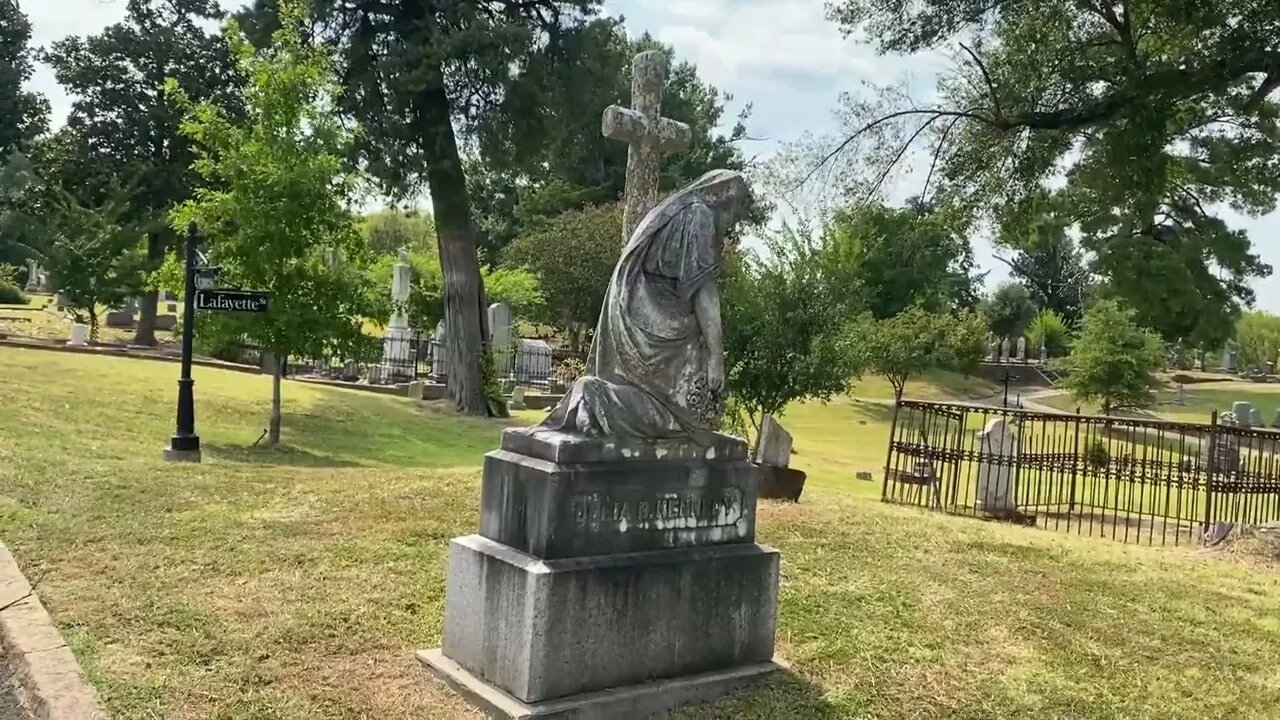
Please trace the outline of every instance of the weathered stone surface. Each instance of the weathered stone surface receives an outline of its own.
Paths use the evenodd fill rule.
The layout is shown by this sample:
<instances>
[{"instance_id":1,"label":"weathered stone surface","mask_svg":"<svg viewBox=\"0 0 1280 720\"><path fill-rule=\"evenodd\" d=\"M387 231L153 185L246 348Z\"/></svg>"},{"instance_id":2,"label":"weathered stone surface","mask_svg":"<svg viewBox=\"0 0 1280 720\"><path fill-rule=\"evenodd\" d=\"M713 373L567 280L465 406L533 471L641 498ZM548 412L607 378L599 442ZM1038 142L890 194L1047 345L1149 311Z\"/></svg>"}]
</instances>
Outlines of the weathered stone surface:
<instances>
[{"instance_id":1,"label":"weathered stone surface","mask_svg":"<svg viewBox=\"0 0 1280 720\"><path fill-rule=\"evenodd\" d=\"M753 543L559 560L540 560L477 535L456 538L450 544L442 653L478 677L527 704L660 679L770 662L773 654L779 570L779 552Z\"/></svg>"},{"instance_id":2,"label":"weathered stone surface","mask_svg":"<svg viewBox=\"0 0 1280 720\"><path fill-rule=\"evenodd\" d=\"M757 470L760 481L760 499L777 499L798 502L803 490L806 479L806 472L790 468L765 465L758 465Z\"/></svg>"},{"instance_id":3,"label":"weathered stone surface","mask_svg":"<svg viewBox=\"0 0 1280 720\"><path fill-rule=\"evenodd\" d=\"M162 331L172 331L177 325L178 319L176 314L161 314L156 316L155 321L155 329ZM176 313L176 305L174 310Z\"/></svg>"},{"instance_id":4,"label":"weathered stone surface","mask_svg":"<svg viewBox=\"0 0 1280 720\"><path fill-rule=\"evenodd\" d=\"M757 469L745 460L663 459L556 463L502 449L486 455L481 496L480 535L540 558L565 558L727 543L754 542L758 485Z\"/></svg>"},{"instance_id":5,"label":"weathered stone surface","mask_svg":"<svg viewBox=\"0 0 1280 720\"><path fill-rule=\"evenodd\" d=\"M778 660L691 675L679 678L654 681L534 703L523 702L487 683L435 649L417 652L418 659L447 684L485 712L487 718L506 720L581 720L585 718L607 718L611 720L640 720L654 717L683 705L715 701L784 667Z\"/></svg>"},{"instance_id":6,"label":"weathered stone surface","mask_svg":"<svg viewBox=\"0 0 1280 720\"><path fill-rule=\"evenodd\" d=\"M120 310L111 310L106 313L105 323L107 327L116 328L131 328L135 326L135 320L132 312Z\"/></svg>"},{"instance_id":7,"label":"weathered stone surface","mask_svg":"<svg viewBox=\"0 0 1280 720\"><path fill-rule=\"evenodd\" d=\"M556 463L586 463L624 461L640 462L662 460L744 460L748 457L746 443L739 438L716 433L709 448L687 440L650 440L589 437L561 431L542 429L529 430L510 428L502 432L501 449Z\"/></svg>"},{"instance_id":8,"label":"weathered stone surface","mask_svg":"<svg viewBox=\"0 0 1280 720\"><path fill-rule=\"evenodd\" d=\"M788 468L792 452L793 441L792 437L772 415L765 415L761 426L755 461L761 464L779 468Z\"/></svg>"}]
</instances>

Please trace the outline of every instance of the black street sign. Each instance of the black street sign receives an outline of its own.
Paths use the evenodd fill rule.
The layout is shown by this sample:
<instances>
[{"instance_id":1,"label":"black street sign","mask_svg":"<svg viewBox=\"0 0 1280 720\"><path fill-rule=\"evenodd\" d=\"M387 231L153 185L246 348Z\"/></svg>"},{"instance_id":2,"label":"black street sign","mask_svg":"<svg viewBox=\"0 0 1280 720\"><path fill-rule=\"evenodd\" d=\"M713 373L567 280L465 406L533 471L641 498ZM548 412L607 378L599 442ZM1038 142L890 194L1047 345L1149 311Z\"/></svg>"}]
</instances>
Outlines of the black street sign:
<instances>
[{"instance_id":1,"label":"black street sign","mask_svg":"<svg viewBox=\"0 0 1280 720\"><path fill-rule=\"evenodd\" d=\"M198 267L194 269L195 274L194 279L197 290L212 290L216 288L218 277L220 273L220 267Z\"/></svg>"},{"instance_id":2,"label":"black street sign","mask_svg":"<svg viewBox=\"0 0 1280 720\"><path fill-rule=\"evenodd\" d=\"M196 310L207 310L252 313L264 313L268 311L269 301L269 294L265 292L253 291L219 290L201 290L196 293Z\"/></svg>"}]
</instances>

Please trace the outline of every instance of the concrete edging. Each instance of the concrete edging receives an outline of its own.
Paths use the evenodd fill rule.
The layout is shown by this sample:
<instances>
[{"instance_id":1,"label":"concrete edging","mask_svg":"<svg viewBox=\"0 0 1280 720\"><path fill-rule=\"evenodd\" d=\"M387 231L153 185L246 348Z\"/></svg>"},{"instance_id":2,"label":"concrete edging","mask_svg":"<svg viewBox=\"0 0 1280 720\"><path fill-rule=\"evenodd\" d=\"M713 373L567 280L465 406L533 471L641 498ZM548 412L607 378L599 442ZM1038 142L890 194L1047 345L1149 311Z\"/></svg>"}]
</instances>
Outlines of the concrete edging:
<instances>
[{"instance_id":1,"label":"concrete edging","mask_svg":"<svg viewBox=\"0 0 1280 720\"><path fill-rule=\"evenodd\" d=\"M83 671L12 555L4 544L0 542L0 641L5 659L12 669L21 704L38 720L106 720L110 717L85 679Z\"/></svg>"}]
</instances>

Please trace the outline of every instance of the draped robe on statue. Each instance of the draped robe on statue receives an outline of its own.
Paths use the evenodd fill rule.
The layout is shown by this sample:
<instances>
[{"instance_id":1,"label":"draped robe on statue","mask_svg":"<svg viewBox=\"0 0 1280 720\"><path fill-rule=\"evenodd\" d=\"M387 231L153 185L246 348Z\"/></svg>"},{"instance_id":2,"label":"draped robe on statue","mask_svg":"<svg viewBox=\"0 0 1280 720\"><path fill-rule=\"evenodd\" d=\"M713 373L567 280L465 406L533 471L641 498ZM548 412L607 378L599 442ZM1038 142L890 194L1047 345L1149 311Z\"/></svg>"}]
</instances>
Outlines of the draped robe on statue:
<instances>
[{"instance_id":1,"label":"draped robe on statue","mask_svg":"<svg viewBox=\"0 0 1280 720\"><path fill-rule=\"evenodd\" d=\"M707 374L710 355L694 306L696 295L716 278L719 262L714 215L702 195L710 186L696 184L666 199L646 216L631 237L613 273L594 338L585 375L579 379L539 428L583 433L587 435L651 439L689 438L708 445L723 406L718 389L711 389Z\"/></svg>"}]
</instances>

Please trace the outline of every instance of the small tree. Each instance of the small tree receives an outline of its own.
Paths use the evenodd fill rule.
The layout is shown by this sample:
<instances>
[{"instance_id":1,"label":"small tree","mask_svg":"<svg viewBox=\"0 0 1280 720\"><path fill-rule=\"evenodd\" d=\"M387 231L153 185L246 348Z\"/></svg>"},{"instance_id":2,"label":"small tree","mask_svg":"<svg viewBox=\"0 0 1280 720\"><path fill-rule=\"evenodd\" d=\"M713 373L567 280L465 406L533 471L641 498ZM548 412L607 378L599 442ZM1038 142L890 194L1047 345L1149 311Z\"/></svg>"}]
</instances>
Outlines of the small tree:
<instances>
[{"instance_id":1,"label":"small tree","mask_svg":"<svg viewBox=\"0 0 1280 720\"><path fill-rule=\"evenodd\" d=\"M1062 357L1066 355L1070 345L1070 333L1062 316L1052 310L1041 310L1031 321L1026 330L1029 352L1038 352L1040 347L1044 346L1049 357Z\"/></svg>"},{"instance_id":2,"label":"small tree","mask_svg":"<svg viewBox=\"0 0 1280 720\"><path fill-rule=\"evenodd\" d=\"M1105 416L1116 410L1146 407L1152 405L1157 384L1155 373L1162 365L1162 344L1158 335L1135 324L1133 311L1123 307L1113 300L1104 300L1096 303L1084 313L1081 332L1073 347L1072 354L1057 365L1065 374L1062 384L1080 402L1098 401Z\"/></svg>"},{"instance_id":3,"label":"small tree","mask_svg":"<svg viewBox=\"0 0 1280 720\"><path fill-rule=\"evenodd\" d=\"M853 327L848 342L849 352L860 356L867 369L886 378L894 389L895 402L901 400L908 380L932 369L970 370L985 354L985 320L974 312L953 315L929 312L917 306L887 319L877 320L868 317Z\"/></svg>"},{"instance_id":4,"label":"small tree","mask_svg":"<svg viewBox=\"0 0 1280 720\"><path fill-rule=\"evenodd\" d=\"M1235 332L1241 367L1255 371L1262 371L1266 369L1266 362L1276 362L1280 349L1280 316L1265 312L1245 312L1236 324Z\"/></svg>"},{"instance_id":5,"label":"small tree","mask_svg":"<svg viewBox=\"0 0 1280 720\"><path fill-rule=\"evenodd\" d=\"M842 351L841 343L845 319L820 270L821 254L805 245L798 234L785 231L772 240L767 260L751 256L726 264L722 302L726 381L731 407L745 412L757 437L764 415L780 415L791 402L806 398L827 399L844 390L860 370L857 356Z\"/></svg>"},{"instance_id":6,"label":"small tree","mask_svg":"<svg viewBox=\"0 0 1280 720\"><path fill-rule=\"evenodd\" d=\"M363 260L366 247L349 207L357 187L356 179L343 168L350 140L329 103L334 92L332 72L324 49L304 42L305 6L298 1L281 2L281 25L268 49L257 55L233 21L225 31L242 74L249 80L243 94L248 122L235 125L216 105L194 105L173 82L167 87L172 98L187 112L181 129L203 149L194 166L209 184L175 214L177 227L196 221L211 240L210 253L230 283L272 292L271 312L247 319L247 334L276 357L269 436L272 447L280 443L280 388L283 360L293 354L321 357L357 352L364 344L359 317L368 315L363 276L348 267Z\"/></svg>"},{"instance_id":7,"label":"small tree","mask_svg":"<svg viewBox=\"0 0 1280 720\"><path fill-rule=\"evenodd\" d=\"M124 212L123 194L117 192L113 198L97 208L84 207L68 194L56 188L49 188L51 195L49 225L50 234L41 258L59 292L67 300L67 311L75 322L89 325L91 341L96 342L99 334L98 313L99 306L119 304L129 297L136 296L144 286L146 259L141 242L143 235L140 229L121 223Z\"/></svg>"},{"instance_id":8,"label":"small tree","mask_svg":"<svg viewBox=\"0 0 1280 720\"><path fill-rule=\"evenodd\" d=\"M612 272L621 252L622 208L613 204L563 213L549 222L540 230L517 238L503 253L504 265L529 269L536 277L545 300L545 313L541 319L566 331L573 349L579 349L588 330L593 328L599 316Z\"/></svg>"},{"instance_id":9,"label":"small tree","mask_svg":"<svg viewBox=\"0 0 1280 720\"><path fill-rule=\"evenodd\" d=\"M991 331L999 338L1008 338L1012 341L1016 338L1022 336L1028 325L1036 314L1036 308L1026 287L1016 283L1004 283L989 297L982 302L982 310L987 319Z\"/></svg>"}]
</instances>

